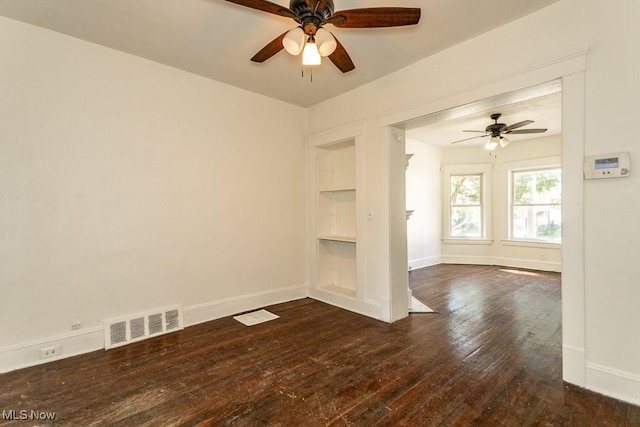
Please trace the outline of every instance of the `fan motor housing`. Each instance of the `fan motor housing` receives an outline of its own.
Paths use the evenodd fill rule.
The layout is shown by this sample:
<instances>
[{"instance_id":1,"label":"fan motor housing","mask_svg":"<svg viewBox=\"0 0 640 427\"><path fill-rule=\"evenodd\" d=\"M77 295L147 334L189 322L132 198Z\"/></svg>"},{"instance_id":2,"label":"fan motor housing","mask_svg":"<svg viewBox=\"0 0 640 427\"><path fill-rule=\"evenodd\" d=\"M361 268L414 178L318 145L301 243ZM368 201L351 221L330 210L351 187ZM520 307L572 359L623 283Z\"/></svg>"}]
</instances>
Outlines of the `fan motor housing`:
<instances>
[{"instance_id":1,"label":"fan motor housing","mask_svg":"<svg viewBox=\"0 0 640 427\"><path fill-rule=\"evenodd\" d=\"M495 123L490 125L486 127L485 131L491 133L493 137L494 136L500 136L502 129L506 127L506 124L497 122L499 118L500 118L502 114L500 113L495 113L490 116L491 119L495 121Z\"/></svg>"},{"instance_id":2,"label":"fan motor housing","mask_svg":"<svg viewBox=\"0 0 640 427\"><path fill-rule=\"evenodd\" d=\"M307 4L306 0L291 0L289 8L293 12L295 16L295 20L300 23L306 18L311 17L316 17L321 23L325 20L332 16L334 11L334 7L333 0L327 0L326 5L322 10L317 10L314 12L311 7Z\"/></svg>"}]
</instances>

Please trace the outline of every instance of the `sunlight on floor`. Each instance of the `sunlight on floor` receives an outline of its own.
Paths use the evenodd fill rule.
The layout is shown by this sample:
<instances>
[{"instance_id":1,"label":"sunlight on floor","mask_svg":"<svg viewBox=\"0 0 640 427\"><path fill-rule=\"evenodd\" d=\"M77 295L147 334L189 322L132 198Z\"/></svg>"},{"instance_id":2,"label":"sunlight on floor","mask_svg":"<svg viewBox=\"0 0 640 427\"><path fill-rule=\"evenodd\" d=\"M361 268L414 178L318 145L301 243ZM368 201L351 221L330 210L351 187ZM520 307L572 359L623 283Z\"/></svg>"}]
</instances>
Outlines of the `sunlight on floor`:
<instances>
[{"instance_id":1,"label":"sunlight on floor","mask_svg":"<svg viewBox=\"0 0 640 427\"><path fill-rule=\"evenodd\" d=\"M509 269L500 269L501 272L504 272L516 274L530 276L539 276L539 274L534 272L528 271L519 270Z\"/></svg>"}]
</instances>

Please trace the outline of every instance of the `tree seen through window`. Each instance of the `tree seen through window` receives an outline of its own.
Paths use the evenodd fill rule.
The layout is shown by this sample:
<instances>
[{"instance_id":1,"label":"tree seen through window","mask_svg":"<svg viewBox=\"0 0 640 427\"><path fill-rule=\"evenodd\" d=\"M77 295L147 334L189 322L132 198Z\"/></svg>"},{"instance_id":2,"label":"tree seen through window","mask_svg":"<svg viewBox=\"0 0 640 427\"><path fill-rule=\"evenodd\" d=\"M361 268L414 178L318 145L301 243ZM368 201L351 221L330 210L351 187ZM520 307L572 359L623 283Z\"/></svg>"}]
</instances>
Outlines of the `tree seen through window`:
<instances>
[{"instance_id":1,"label":"tree seen through window","mask_svg":"<svg viewBox=\"0 0 640 427\"><path fill-rule=\"evenodd\" d=\"M450 175L451 207L450 237L456 237L477 238L482 237L482 175L478 174L474 175Z\"/></svg>"},{"instance_id":2,"label":"tree seen through window","mask_svg":"<svg viewBox=\"0 0 640 427\"><path fill-rule=\"evenodd\" d=\"M561 210L561 169L552 169L521 171L514 171L512 175L513 191L511 225L512 238L530 240L540 240L559 243L561 239L561 225L562 221Z\"/></svg>"}]
</instances>

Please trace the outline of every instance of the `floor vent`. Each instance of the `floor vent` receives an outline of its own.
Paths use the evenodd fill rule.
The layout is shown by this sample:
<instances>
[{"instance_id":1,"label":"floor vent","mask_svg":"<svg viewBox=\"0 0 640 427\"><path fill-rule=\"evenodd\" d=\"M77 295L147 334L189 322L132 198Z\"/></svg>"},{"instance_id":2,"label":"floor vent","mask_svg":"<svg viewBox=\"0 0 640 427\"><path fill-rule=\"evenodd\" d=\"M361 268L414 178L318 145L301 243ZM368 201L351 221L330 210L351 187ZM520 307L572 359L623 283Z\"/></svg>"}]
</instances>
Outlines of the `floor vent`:
<instances>
[{"instance_id":1,"label":"floor vent","mask_svg":"<svg viewBox=\"0 0 640 427\"><path fill-rule=\"evenodd\" d=\"M105 349L110 349L152 337L183 329L183 317L181 305L167 308L154 310L143 313L105 320L104 322L105 344Z\"/></svg>"}]
</instances>

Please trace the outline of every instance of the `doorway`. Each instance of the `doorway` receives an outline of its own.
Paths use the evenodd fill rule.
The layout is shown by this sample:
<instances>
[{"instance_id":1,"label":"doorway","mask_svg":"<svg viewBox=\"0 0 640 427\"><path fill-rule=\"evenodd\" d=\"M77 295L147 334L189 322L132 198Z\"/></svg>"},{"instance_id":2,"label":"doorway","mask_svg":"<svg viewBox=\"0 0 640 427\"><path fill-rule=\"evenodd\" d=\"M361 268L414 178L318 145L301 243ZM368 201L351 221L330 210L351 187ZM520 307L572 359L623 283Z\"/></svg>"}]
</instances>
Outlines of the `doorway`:
<instances>
[{"instance_id":1,"label":"doorway","mask_svg":"<svg viewBox=\"0 0 640 427\"><path fill-rule=\"evenodd\" d=\"M582 165L584 157L584 73L583 64L572 61L570 64L553 64L548 67L534 70L528 74L506 78L500 81L452 95L406 112L395 113L381 119L379 124L389 127L388 138L389 147L393 147L393 134L397 139L397 129L405 129L414 120L427 117L436 118L459 111L455 105L477 106L474 100L496 100L490 94L521 94L526 90L553 80L560 81L562 90L562 150L563 222L572 224L563 231L562 260L563 377L566 381L583 386L586 381L584 302L584 247L582 235L583 223L583 186ZM390 154L390 188L397 188L397 182L405 180L404 165L406 159ZM391 257L390 266L392 279L400 277L404 271L405 278L408 265L408 257ZM389 213L392 218L405 218L407 207L402 196L402 204L390 199ZM391 280L390 296L400 296L407 288L407 281ZM390 243L392 248L401 242L406 246L406 235L394 233L399 227L391 227ZM397 311L400 306L391 303L391 320L407 316L406 307L404 313ZM393 166L394 162L402 162L402 176L392 172L401 168ZM559 77L551 80L545 77L551 75Z\"/></svg>"},{"instance_id":2,"label":"doorway","mask_svg":"<svg viewBox=\"0 0 640 427\"><path fill-rule=\"evenodd\" d=\"M523 90L496 96L413 120L404 123L407 162L406 176L408 271L441 263L472 264L490 264L557 272L561 271L560 169L562 145L561 130L561 81L554 81ZM523 194L520 184L514 201L511 170L541 171L540 175L549 176L547 188L534 189L533 194ZM529 202L531 198L555 200L557 205L534 206L528 203L528 215L522 215L523 210L512 202ZM486 129L495 129L499 118L504 130L499 139L505 145L491 144L491 133ZM455 178L457 189L451 193L451 179ZM530 171L522 180L539 176ZM530 233L520 232L526 222ZM451 200L451 194L455 194L458 200Z\"/></svg>"}]
</instances>

